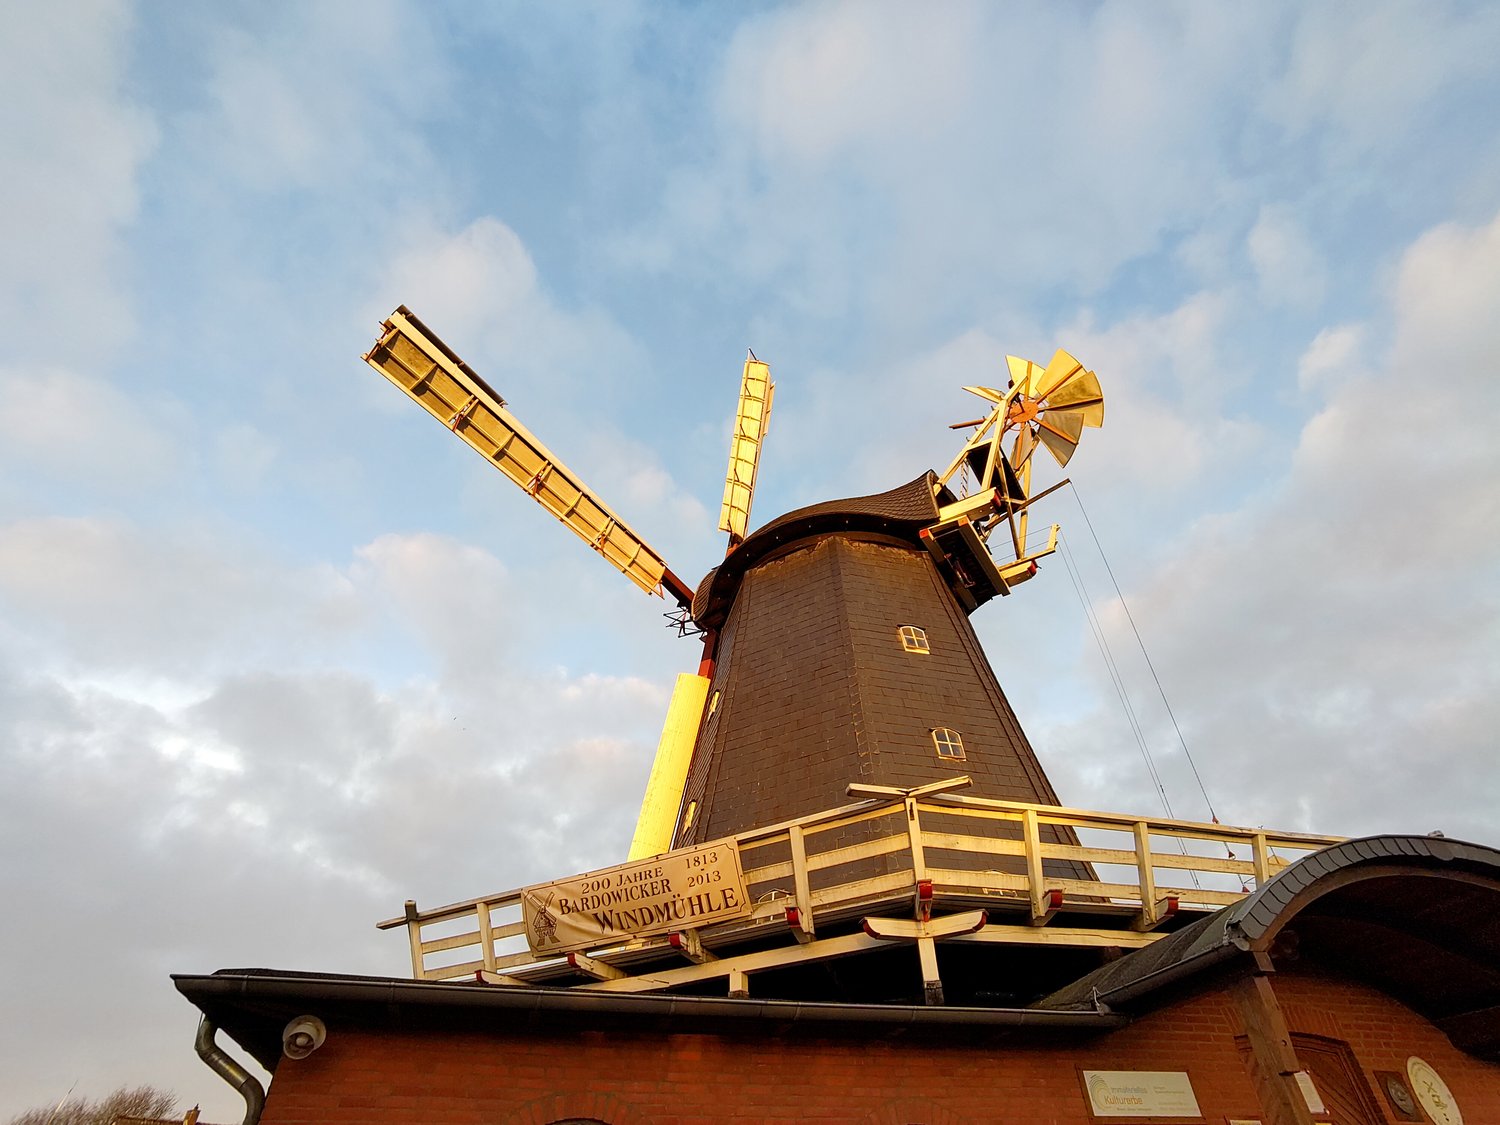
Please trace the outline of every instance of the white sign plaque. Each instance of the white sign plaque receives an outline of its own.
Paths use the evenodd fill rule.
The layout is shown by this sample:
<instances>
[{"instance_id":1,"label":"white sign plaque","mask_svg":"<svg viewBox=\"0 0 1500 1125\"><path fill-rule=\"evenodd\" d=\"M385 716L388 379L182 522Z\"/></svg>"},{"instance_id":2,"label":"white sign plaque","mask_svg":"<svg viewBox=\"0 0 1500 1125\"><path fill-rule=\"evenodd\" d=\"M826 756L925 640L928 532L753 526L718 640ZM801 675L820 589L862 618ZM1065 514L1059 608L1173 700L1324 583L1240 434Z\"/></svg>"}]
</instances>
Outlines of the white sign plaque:
<instances>
[{"instance_id":1,"label":"white sign plaque","mask_svg":"<svg viewBox=\"0 0 1500 1125\"><path fill-rule=\"evenodd\" d=\"M1092 1112L1099 1117L1166 1117L1201 1118L1202 1114L1186 1072L1108 1071L1086 1071L1083 1077Z\"/></svg>"},{"instance_id":2,"label":"white sign plaque","mask_svg":"<svg viewBox=\"0 0 1500 1125\"><path fill-rule=\"evenodd\" d=\"M1294 1073L1294 1077L1305 1103L1311 1113L1321 1113L1326 1112L1326 1107L1322 1100L1311 1075L1306 1071L1298 1071Z\"/></svg>"},{"instance_id":3,"label":"white sign plaque","mask_svg":"<svg viewBox=\"0 0 1500 1125\"><path fill-rule=\"evenodd\" d=\"M559 954L637 937L683 930L744 915L751 909L736 844L731 841L721 841L523 889L522 902L527 940L532 951L538 955Z\"/></svg>"}]
</instances>

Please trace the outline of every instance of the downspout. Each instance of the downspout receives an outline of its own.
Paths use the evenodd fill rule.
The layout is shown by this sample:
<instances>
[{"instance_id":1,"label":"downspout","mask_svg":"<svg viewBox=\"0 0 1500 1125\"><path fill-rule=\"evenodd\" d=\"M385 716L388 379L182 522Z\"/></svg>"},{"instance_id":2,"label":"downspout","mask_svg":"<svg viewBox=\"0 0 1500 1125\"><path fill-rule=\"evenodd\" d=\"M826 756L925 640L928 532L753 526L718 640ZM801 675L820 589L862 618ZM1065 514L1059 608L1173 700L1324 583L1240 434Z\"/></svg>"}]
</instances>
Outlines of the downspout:
<instances>
[{"instance_id":1,"label":"downspout","mask_svg":"<svg viewBox=\"0 0 1500 1125\"><path fill-rule=\"evenodd\" d=\"M265 1092L259 1081L219 1047L214 1040L218 1028L205 1015L200 1018L195 1040L195 1049L200 1058L243 1097L247 1106L242 1125L257 1125L265 1106Z\"/></svg>"}]
</instances>

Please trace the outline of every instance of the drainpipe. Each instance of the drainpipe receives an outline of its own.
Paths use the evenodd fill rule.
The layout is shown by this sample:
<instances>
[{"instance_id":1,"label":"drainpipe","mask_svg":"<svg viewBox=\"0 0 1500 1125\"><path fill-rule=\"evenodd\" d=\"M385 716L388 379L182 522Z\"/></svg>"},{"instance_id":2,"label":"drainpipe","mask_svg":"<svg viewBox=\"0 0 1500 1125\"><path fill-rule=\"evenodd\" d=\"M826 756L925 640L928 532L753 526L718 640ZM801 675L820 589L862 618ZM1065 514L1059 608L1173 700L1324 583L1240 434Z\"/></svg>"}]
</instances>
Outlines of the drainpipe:
<instances>
[{"instance_id":1,"label":"drainpipe","mask_svg":"<svg viewBox=\"0 0 1500 1125\"><path fill-rule=\"evenodd\" d=\"M195 1049L200 1058L225 1081L235 1088L245 1101L246 1109L242 1125L257 1125L263 1111L265 1102L265 1092L259 1081L219 1047L215 1041L217 1027L205 1015L200 1018L195 1040Z\"/></svg>"}]
</instances>

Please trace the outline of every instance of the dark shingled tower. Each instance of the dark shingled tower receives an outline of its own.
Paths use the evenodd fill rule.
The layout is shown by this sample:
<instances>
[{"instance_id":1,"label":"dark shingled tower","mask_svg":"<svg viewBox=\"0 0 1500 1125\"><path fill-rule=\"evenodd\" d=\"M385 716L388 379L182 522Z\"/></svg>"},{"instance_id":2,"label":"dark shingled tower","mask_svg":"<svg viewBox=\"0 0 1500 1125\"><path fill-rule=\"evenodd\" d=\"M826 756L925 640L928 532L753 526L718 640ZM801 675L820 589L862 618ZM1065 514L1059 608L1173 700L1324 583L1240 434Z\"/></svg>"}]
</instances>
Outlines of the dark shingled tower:
<instances>
[{"instance_id":1,"label":"dark shingled tower","mask_svg":"<svg viewBox=\"0 0 1500 1125\"><path fill-rule=\"evenodd\" d=\"M708 711L699 730L674 847L715 839L838 806L850 782L908 788L968 773L976 796L1056 805L1057 798L1013 712L952 587L963 577L937 562L922 544L920 532L938 521L939 505L952 500L930 474L883 494L814 505L779 518L746 539L699 585L692 607L697 624L718 634ZM939 757L933 730L950 729L962 735L963 759ZM899 635L903 625L924 630L930 652L907 651Z\"/></svg>"}]
</instances>

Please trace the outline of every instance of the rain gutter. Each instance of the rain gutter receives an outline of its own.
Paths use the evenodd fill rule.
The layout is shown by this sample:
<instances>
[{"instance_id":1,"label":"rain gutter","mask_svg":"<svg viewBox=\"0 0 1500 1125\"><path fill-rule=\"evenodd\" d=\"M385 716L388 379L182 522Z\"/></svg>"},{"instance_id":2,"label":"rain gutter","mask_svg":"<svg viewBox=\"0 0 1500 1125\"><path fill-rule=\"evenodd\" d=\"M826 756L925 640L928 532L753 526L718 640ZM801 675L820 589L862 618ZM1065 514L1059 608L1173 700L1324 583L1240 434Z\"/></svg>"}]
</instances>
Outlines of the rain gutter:
<instances>
[{"instance_id":1,"label":"rain gutter","mask_svg":"<svg viewBox=\"0 0 1500 1125\"><path fill-rule=\"evenodd\" d=\"M321 1001L345 1005L374 1006L387 1013L395 1006L428 1009L505 1011L520 1014L580 1014L623 1016L711 1024L723 1021L832 1026L876 1025L896 1029L934 1027L1021 1027L1105 1031L1125 1026L1130 1017L1114 1012L837 1003L609 993L582 989L515 988L397 980L222 972L211 976L175 976L179 990L197 1005L242 1001L262 1006L269 1000L304 1006Z\"/></svg>"},{"instance_id":2,"label":"rain gutter","mask_svg":"<svg viewBox=\"0 0 1500 1125\"><path fill-rule=\"evenodd\" d=\"M1220 944L1189 959L1171 963L1148 974L1108 991L1096 991L1093 997L1097 1008L1110 1009L1118 1005L1125 1005L1141 997L1207 971L1246 952L1237 939L1227 932Z\"/></svg>"}]
</instances>

